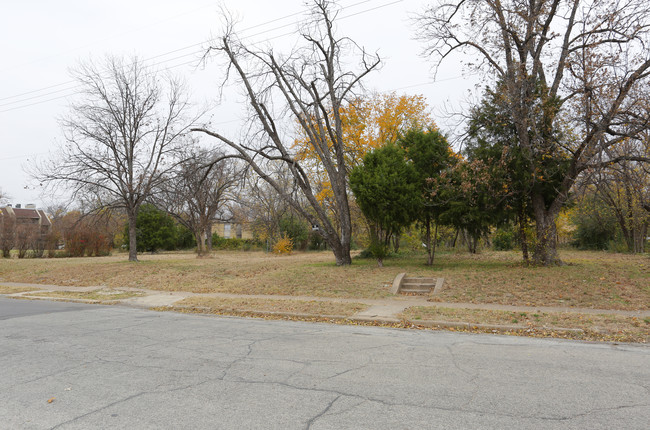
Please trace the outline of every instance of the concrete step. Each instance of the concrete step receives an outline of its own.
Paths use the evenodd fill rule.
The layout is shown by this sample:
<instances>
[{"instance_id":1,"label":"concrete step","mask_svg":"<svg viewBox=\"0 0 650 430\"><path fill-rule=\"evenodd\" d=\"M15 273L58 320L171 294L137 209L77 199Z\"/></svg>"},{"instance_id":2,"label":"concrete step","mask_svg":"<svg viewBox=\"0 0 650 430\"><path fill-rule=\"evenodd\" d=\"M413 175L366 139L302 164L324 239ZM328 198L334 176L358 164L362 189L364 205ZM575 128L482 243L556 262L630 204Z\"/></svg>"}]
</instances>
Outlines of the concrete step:
<instances>
[{"instance_id":1,"label":"concrete step","mask_svg":"<svg viewBox=\"0 0 650 430\"><path fill-rule=\"evenodd\" d=\"M430 290L431 289L425 289L427 290L421 289L416 289L402 288L401 290L400 288L400 293L418 294L422 294L424 295L429 294Z\"/></svg>"},{"instance_id":2,"label":"concrete step","mask_svg":"<svg viewBox=\"0 0 650 430\"><path fill-rule=\"evenodd\" d=\"M417 284L406 283L402 284L402 290L407 289L417 290L428 291L432 289L436 285L424 284Z\"/></svg>"},{"instance_id":3,"label":"concrete step","mask_svg":"<svg viewBox=\"0 0 650 430\"><path fill-rule=\"evenodd\" d=\"M419 287L426 288L431 288L435 287L435 282L431 283L415 282L404 282L403 284L402 282L402 287L406 287L419 288Z\"/></svg>"},{"instance_id":4,"label":"concrete step","mask_svg":"<svg viewBox=\"0 0 650 430\"><path fill-rule=\"evenodd\" d=\"M439 293L442 289L444 278L422 277L413 277L407 278L405 272L398 274L395 278L391 290L392 294L406 293L417 294L430 294Z\"/></svg>"},{"instance_id":5,"label":"concrete step","mask_svg":"<svg viewBox=\"0 0 650 430\"><path fill-rule=\"evenodd\" d=\"M405 283L409 283L426 284L435 285L437 281L437 278L404 278L402 282Z\"/></svg>"}]
</instances>

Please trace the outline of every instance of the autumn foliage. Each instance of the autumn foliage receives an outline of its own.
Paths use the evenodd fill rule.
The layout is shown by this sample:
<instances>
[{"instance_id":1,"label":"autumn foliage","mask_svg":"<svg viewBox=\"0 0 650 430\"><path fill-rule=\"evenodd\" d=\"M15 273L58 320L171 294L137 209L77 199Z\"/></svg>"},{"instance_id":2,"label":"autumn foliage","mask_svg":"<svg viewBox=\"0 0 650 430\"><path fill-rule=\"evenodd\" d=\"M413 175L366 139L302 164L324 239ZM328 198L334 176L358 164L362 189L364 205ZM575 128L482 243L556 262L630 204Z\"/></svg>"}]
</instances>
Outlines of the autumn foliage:
<instances>
[{"instance_id":1,"label":"autumn foliage","mask_svg":"<svg viewBox=\"0 0 650 430\"><path fill-rule=\"evenodd\" d=\"M377 94L363 98L357 98L340 109L343 129L343 139L345 143L346 165L351 169L361 163L365 155L370 151L395 141L411 129L437 129L424 96L420 95L398 95L394 92ZM297 156L298 160L319 160L305 135L301 135L296 139L295 147L298 151Z\"/></svg>"},{"instance_id":2,"label":"autumn foliage","mask_svg":"<svg viewBox=\"0 0 650 430\"><path fill-rule=\"evenodd\" d=\"M273 253L279 255L290 255L293 250L293 241L286 233L273 245Z\"/></svg>"}]
</instances>

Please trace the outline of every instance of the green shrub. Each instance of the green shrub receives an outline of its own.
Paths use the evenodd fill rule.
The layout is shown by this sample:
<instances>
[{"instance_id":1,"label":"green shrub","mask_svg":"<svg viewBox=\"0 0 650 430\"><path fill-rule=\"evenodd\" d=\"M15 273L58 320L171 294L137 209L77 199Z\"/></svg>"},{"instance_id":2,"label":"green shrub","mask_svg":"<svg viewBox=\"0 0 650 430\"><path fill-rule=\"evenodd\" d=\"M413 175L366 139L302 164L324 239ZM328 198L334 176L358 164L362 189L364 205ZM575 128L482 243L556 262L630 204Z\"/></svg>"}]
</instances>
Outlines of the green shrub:
<instances>
[{"instance_id":1,"label":"green shrub","mask_svg":"<svg viewBox=\"0 0 650 430\"><path fill-rule=\"evenodd\" d=\"M293 215L288 215L280 219L279 224L279 228L281 237L285 236L292 240L293 249L305 250L309 244L310 225L303 219Z\"/></svg>"},{"instance_id":2,"label":"green shrub","mask_svg":"<svg viewBox=\"0 0 650 430\"><path fill-rule=\"evenodd\" d=\"M235 238L229 239L221 237L216 233L213 233L212 238L212 243L213 249L218 250L248 251L255 250L260 250L264 247L258 241L251 239L243 239Z\"/></svg>"},{"instance_id":3,"label":"green shrub","mask_svg":"<svg viewBox=\"0 0 650 430\"><path fill-rule=\"evenodd\" d=\"M515 241L515 236L511 229L497 229L493 236L492 240L492 244L494 249L500 251L508 251L513 249Z\"/></svg>"},{"instance_id":4,"label":"green shrub","mask_svg":"<svg viewBox=\"0 0 650 430\"><path fill-rule=\"evenodd\" d=\"M616 240L618 226L614 215L609 207L601 200L594 196L586 196L581 202L571 220L577 227L574 235L574 239L572 245L580 249L588 249L605 250L609 248L610 243Z\"/></svg>"},{"instance_id":5,"label":"green shrub","mask_svg":"<svg viewBox=\"0 0 650 430\"><path fill-rule=\"evenodd\" d=\"M383 265L383 260L390 255L390 246L379 240L372 240L368 248L373 257L377 259L378 264L381 268Z\"/></svg>"},{"instance_id":6,"label":"green shrub","mask_svg":"<svg viewBox=\"0 0 650 430\"><path fill-rule=\"evenodd\" d=\"M323 250L327 249L327 244L323 237L318 232L314 231L309 234L309 241L308 249L311 250ZM353 249L355 248L350 247Z\"/></svg>"}]
</instances>

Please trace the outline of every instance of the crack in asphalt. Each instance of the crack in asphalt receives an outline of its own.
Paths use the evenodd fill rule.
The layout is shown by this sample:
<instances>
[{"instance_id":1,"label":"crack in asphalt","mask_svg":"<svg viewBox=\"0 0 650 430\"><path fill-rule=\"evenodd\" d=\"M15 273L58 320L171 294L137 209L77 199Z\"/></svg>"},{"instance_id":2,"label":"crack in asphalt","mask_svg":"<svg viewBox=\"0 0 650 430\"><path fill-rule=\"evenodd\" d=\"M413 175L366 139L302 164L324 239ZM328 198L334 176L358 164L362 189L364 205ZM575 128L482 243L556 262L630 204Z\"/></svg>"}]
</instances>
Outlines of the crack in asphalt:
<instances>
[{"instance_id":1,"label":"crack in asphalt","mask_svg":"<svg viewBox=\"0 0 650 430\"><path fill-rule=\"evenodd\" d=\"M329 410L333 407L334 403L342 397L342 395L339 395L336 397L331 401L329 403L325 408L325 409L312 418L307 422L305 426L305 430L309 430L315 421L322 417L323 416L328 413Z\"/></svg>"},{"instance_id":2,"label":"crack in asphalt","mask_svg":"<svg viewBox=\"0 0 650 430\"><path fill-rule=\"evenodd\" d=\"M50 430L54 430L68 424L71 424L93 414L109 408L118 404L126 402L133 399L149 393L150 392L144 391L132 395L117 401L113 402L109 404L93 410L69 420L60 423L50 428Z\"/></svg>"}]
</instances>

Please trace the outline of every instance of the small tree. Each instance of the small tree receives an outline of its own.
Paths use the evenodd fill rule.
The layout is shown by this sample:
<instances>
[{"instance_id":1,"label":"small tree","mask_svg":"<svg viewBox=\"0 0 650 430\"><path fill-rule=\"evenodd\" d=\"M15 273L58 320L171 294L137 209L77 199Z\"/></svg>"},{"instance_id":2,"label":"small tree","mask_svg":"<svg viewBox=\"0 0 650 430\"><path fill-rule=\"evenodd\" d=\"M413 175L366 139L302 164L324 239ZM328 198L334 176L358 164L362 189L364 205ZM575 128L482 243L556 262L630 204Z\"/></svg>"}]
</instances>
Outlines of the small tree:
<instances>
[{"instance_id":1,"label":"small tree","mask_svg":"<svg viewBox=\"0 0 650 430\"><path fill-rule=\"evenodd\" d=\"M5 258L10 258L12 250L15 244L16 229L15 220L11 217L6 215L2 217L2 225L0 231L0 248L2 252L2 256Z\"/></svg>"},{"instance_id":2,"label":"small tree","mask_svg":"<svg viewBox=\"0 0 650 430\"><path fill-rule=\"evenodd\" d=\"M215 151L210 151L192 147L184 150L181 156L183 161L179 164L171 179L158 190L154 199L158 206L163 208L179 222L193 232L197 246L197 252L199 256L212 251L212 223L215 217L226 212L228 202L232 200L243 179L245 170L235 159L227 158Z\"/></svg>"},{"instance_id":3,"label":"small tree","mask_svg":"<svg viewBox=\"0 0 650 430\"><path fill-rule=\"evenodd\" d=\"M39 235L38 226L31 225L26 223L18 223L15 228L15 246L18 251L18 258L21 259L27 257L27 250L34 248L34 242L39 239Z\"/></svg>"},{"instance_id":4,"label":"small tree","mask_svg":"<svg viewBox=\"0 0 650 430\"><path fill-rule=\"evenodd\" d=\"M443 185L441 175L448 173L455 164L457 160L446 138L436 129L425 130L410 130L396 143L405 150L407 158L411 161L417 173L423 201L418 217L419 222L423 225L425 232L425 240L428 256L427 265L433 265L439 220L439 215L447 209L448 203L443 200L443 194L432 188ZM433 242L431 236L431 223L435 223Z\"/></svg>"},{"instance_id":5,"label":"small tree","mask_svg":"<svg viewBox=\"0 0 650 430\"><path fill-rule=\"evenodd\" d=\"M140 209L136 222L137 234L138 251L155 253L159 249L173 250L176 246L176 227L173 218L163 211L150 204L144 204ZM131 228L127 225L127 230ZM127 231L127 235L131 233Z\"/></svg>"},{"instance_id":6,"label":"small tree","mask_svg":"<svg viewBox=\"0 0 650 430\"><path fill-rule=\"evenodd\" d=\"M293 249L304 249L307 247L307 243L309 239L309 224L300 216L291 213L282 217L279 221L279 229L282 235L291 239L293 245Z\"/></svg>"},{"instance_id":7,"label":"small tree","mask_svg":"<svg viewBox=\"0 0 650 430\"><path fill-rule=\"evenodd\" d=\"M81 96L71 105L69 115L60 120L65 133L66 144L60 149L60 158L51 161L34 172L33 176L41 182L64 185L72 190L75 196L91 196L98 208L120 208L126 212L130 228L129 245L129 261L137 261L136 217L141 205L168 177L168 173L176 166L172 162L181 142L180 138L193 122L184 117L188 107L182 83L172 77L159 75L146 67L136 58L129 61L109 57L104 66L88 63L81 66L74 74L80 86Z\"/></svg>"},{"instance_id":8,"label":"small tree","mask_svg":"<svg viewBox=\"0 0 650 430\"><path fill-rule=\"evenodd\" d=\"M354 168L350 176L350 186L356 198L358 204L369 223L371 238L371 249L381 267L392 236L399 233L402 228L408 226L415 220L422 205L422 194L419 179L416 171L412 164L406 161L406 154L402 149L394 145L388 145L368 153L363 160L363 164Z\"/></svg>"}]
</instances>

